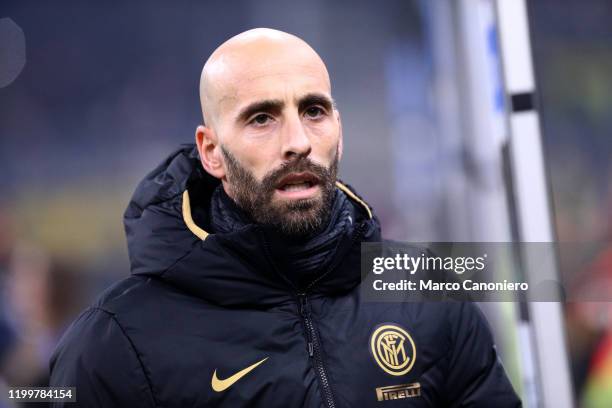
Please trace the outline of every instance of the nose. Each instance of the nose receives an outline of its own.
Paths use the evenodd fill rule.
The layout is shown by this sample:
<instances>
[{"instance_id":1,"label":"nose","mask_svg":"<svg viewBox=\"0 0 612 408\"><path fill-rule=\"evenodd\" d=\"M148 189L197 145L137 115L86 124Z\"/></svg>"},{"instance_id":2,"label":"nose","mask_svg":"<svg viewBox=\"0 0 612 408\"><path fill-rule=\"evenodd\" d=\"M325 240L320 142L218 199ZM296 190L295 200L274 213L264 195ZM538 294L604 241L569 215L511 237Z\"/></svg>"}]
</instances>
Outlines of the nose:
<instances>
[{"instance_id":1,"label":"nose","mask_svg":"<svg viewBox=\"0 0 612 408\"><path fill-rule=\"evenodd\" d=\"M311 141L302 121L301 121L298 113L296 111L295 115L290 115L291 117L287 119L283 128L283 137L282 155L283 159L287 161L296 159L302 156L307 157L311 152Z\"/></svg>"}]
</instances>

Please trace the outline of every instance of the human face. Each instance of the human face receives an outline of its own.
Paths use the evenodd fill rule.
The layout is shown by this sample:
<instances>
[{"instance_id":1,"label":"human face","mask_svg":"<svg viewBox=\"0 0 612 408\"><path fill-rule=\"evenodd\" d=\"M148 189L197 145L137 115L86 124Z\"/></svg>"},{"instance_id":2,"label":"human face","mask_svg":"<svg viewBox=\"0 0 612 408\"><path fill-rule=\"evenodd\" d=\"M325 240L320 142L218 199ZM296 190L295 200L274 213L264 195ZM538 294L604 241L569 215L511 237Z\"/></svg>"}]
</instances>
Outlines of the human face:
<instances>
[{"instance_id":1,"label":"human face","mask_svg":"<svg viewBox=\"0 0 612 408\"><path fill-rule=\"evenodd\" d=\"M221 179L228 195L247 209L252 208L253 199L249 205L241 200L248 196L244 194L245 185L235 170L239 168L252 176L250 188L261 189L268 185L269 191L252 192L251 199L258 194L268 194L265 200L257 203L266 207L268 214L277 214L280 223L291 224L298 218L312 225L312 218L307 214L322 214L315 208L329 210L330 184L333 192L336 175L337 162L341 155L341 127L339 115L331 98L329 80L324 65L312 50L297 50L290 48L272 51L259 49L266 57L250 55L246 59L249 64L241 64L237 55L224 56L223 81L214 80L218 97L214 125L202 130L202 138L206 139L206 131L212 142L210 147L200 147L201 157L208 150L213 160L203 160L206 170Z\"/></svg>"}]
</instances>

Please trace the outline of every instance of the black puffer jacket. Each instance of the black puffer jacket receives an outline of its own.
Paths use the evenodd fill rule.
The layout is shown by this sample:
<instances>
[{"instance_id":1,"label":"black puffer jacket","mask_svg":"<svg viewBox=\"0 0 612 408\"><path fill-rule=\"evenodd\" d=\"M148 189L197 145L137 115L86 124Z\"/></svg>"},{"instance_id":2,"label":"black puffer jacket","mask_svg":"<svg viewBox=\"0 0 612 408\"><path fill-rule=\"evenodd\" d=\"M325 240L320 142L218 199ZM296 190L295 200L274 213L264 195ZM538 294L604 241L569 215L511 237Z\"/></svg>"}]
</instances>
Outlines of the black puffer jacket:
<instances>
[{"instance_id":1,"label":"black puffer jacket","mask_svg":"<svg viewBox=\"0 0 612 408\"><path fill-rule=\"evenodd\" d=\"M490 331L479 309L471 303L373 303L360 300L360 241L380 241L379 226L369 207L343 184L338 187L348 198L356 219L340 236L321 273L303 289L295 289L284 270L275 263L260 227L252 224L229 233L207 234L210 197L218 182L203 172L193 145L183 145L141 182L124 214L132 274L107 290L94 305L81 314L62 338L51 360L51 386L76 386L77 404L65 404L69 407L382 407L514 407L521 406L498 360Z\"/></svg>"}]
</instances>

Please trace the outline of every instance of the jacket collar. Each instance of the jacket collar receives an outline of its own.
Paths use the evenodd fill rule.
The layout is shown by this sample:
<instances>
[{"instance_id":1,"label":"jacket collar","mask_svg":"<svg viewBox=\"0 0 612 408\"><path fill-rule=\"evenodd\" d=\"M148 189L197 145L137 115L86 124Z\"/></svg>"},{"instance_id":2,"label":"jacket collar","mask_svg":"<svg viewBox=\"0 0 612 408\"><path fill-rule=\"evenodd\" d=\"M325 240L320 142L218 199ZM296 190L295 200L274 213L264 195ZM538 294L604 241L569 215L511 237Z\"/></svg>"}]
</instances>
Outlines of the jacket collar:
<instances>
[{"instance_id":1,"label":"jacket collar","mask_svg":"<svg viewBox=\"0 0 612 408\"><path fill-rule=\"evenodd\" d=\"M128 244L132 273L159 278L185 291L218 305L264 307L287 300L296 294L297 289L274 262L262 228L254 223L229 233L210 234L209 204L211 196L219 181L206 173L201 166L195 144L183 145L146 176L137 188L123 217ZM349 186L338 181L337 188L347 196L356 216L351 232L341 237L328 265L305 290L314 294L330 294L350 290L360 282L360 241L380 241L379 224L371 209Z\"/></svg>"}]
</instances>

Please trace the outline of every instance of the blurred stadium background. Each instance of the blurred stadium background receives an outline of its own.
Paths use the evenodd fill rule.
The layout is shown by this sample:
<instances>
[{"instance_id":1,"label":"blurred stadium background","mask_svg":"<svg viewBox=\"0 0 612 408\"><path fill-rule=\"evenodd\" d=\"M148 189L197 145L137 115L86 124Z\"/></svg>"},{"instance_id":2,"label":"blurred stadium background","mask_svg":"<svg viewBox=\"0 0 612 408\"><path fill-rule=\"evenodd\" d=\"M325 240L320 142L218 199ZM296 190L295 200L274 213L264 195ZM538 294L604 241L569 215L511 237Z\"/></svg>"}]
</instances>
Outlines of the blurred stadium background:
<instances>
[{"instance_id":1,"label":"blurred stadium background","mask_svg":"<svg viewBox=\"0 0 612 408\"><path fill-rule=\"evenodd\" d=\"M462 67L453 43L455 32L444 24L445 0L323 1L298 2L237 0L230 3L218 1L164 2L2 1L0 12L0 383L6 385L45 385L50 352L68 323L106 286L129 273L121 215L137 182L179 143L192 142L195 128L201 121L197 87L201 68L208 55L225 39L248 28L266 26L291 32L307 40L326 61L332 78L333 93L344 118L345 154L340 176L357 188L379 214L387 238L418 241L474 241L488 239L478 232L497 228L475 218L470 195L478 188L504 189L503 180L491 176L492 160L456 124L462 113L462 90L451 78ZM528 0L529 21L549 191L557 240L580 243L581 250L560 251L559 268L565 282L588 282L612 293L612 113L612 4L607 0ZM612 308L606 302L569 302L563 306L573 389L578 407L612 407ZM515 384L522 393L520 363L506 362ZM493 325L502 344L505 336L503 316ZM0 393L0 406L11 406Z\"/></svg>"}]
</instances>

